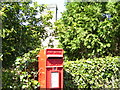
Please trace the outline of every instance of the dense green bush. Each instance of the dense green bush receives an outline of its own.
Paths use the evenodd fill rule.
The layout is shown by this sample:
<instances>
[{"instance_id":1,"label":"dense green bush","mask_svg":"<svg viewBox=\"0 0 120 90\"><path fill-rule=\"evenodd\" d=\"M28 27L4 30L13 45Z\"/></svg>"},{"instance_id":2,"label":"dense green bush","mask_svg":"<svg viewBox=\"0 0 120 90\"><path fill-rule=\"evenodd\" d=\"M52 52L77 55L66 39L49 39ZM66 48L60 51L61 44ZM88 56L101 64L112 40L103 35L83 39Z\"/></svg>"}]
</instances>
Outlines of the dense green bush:
<instances>
[{"instance_id":1,"label":"dense green bush","mask_svg":"<svg viewBox=\"0 0 120 90\"><path fill-rule=\"evenodd\" d=\"M64 71L65 69L64 76L64 87L65 89L76 88L76 89L81 88L120 88L120 57L109 57L109 56L105 58L101 58L87 59L88 60L83 59L76 61L68 61L64 63Z\"/></svg>"},{"instance_id":2,"label":"dense green bush","mask_svg":"<svg viewBox=\"0 0 120 90\"><path fill-rule=\"evenodd\" d=\"M113 57L99 58L90 59L84 60L86 59L82 59L75 61L66 61L64 64L64 86L65 90L73 88L75 89L82 88L120 88L120 57L116 56L117 57ZM2 90L11 89L26 89L34 90L38 88L39 86L39 84L37 80L37 74L38 72L36 58L35 58L37 54L40 49L38 47L37 49L29 52L23 55L25 56L21 57L18 57L16 60L14 66L13 64L14 69L4 70L3 68L3 78L2 76L3 83L2 81L3 86Z\"/></svg>"},{"instance_id":3,"label":"dense green bush","mask_svg":"<svg viewBox=\"0 0 120 90\"><path fill-rule=\"evenodd\" d=\"M40 49L41 48L37 48L34 50L32 50L27 53L25 53L22 57L18 57L15 61L15 65L14 63L13 68L5 69L3 67L2 84L3 86L2 89L5 90L12 88L10 89L20 90L24 90L22 89L29 90L27 89L32 90L34 90L38 88L39 86L37 75L38 75L38 68L37 64L38 65L36 56L38 53Z\"/></svg>"},{"instance_id":4,"label":"dense green bush","mask_svg":"<svg viewBox=\"0 0 120 90\"><path fill-rule=\"evenodd\" d=\"M41 42L42 44L42 40L46 39L48 36L47 32L45 28L46 27L51 27L52 25L53 24L49 21L52 19L52 12L44 9L48 8L45 6L47 5L40 5L35 2L4 2L0 3L0 19L2 22L2 27L1 31L2 31L1 35L2 39L2 44L3 64L2 64L4 68L9 68L14 62L17 56L18 57L24 55L24 53L26 53L38 47L42 47ZM44 14L41 12L46 12L46 14L42 15Z\"/></svg>"},{"instance_id":5,"label":"dense green bush","mask_svg":"<svg viewBox=\"0 0 120 90\"><path fill-rule=\"evenodd\" d=\"M40 5L36 3L38 2L4 2L0 3L0 19L2 22L2 28L0 28L0 29L2 32L1 34L0 32L0 37L2 37L2 53L0 59L2 59L2 67L3 65L2 72L2 89L5 90L10 90L8 89L17 90L35 90L39 85L38 81L37 80L37 67L36 56L38 53L38 49L39 51L42 46L42 40L45 40L48 36L47 32L45 28L46 27L52 27L52 24L50 20L52 19L52 11L48 11L46 5ZM41 13L43 12L47 12L45 14ZM27 0L30 1L32 0Z\"/></svg>"},{"instance_id":6,"label":"dense green bush","mask_svg":"<svg viewBox=\"0 0 120 90\"><path fill-rule=\"evenodd\" d=\"M69 60L74 60L83 58L87 58L102 57L111 55L114 56L119 56L120 54L120 23L120 2L114 3L108 2L104 3L106 2L97 3L99 2L73 2L68 4L67 3L65 12L63 12L62 17L62 18L58 20L55 24L56 28L56 35L58 38L60 42L60 46L59 47L64 49L65 53L65 55L68 59Z\"/></svg>"}]
</instances>

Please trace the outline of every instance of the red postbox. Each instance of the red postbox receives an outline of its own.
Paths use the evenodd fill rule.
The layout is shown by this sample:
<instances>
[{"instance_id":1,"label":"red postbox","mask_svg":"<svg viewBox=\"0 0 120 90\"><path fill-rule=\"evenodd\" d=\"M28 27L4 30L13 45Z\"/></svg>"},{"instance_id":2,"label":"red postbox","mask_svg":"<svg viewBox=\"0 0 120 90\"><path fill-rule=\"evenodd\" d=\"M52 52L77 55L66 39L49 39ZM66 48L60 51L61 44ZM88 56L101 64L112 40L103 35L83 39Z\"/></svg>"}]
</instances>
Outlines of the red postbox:
<instances>
[{"instance_id":1,"label":"red postbox","mask_svg":"<svg viewBox=\"0 0 120 90\"><path fill-rule=\"evenodd\" d=\"M39 68L38 72L39 72L38 76L38 80L40 84L40 89L51 89L49 90L54 89L59 89L59 90L63 89L63 49L43 49L45 50L40 50L39 54L38 55L38 68Z\"/></svg>"}]
</instances>

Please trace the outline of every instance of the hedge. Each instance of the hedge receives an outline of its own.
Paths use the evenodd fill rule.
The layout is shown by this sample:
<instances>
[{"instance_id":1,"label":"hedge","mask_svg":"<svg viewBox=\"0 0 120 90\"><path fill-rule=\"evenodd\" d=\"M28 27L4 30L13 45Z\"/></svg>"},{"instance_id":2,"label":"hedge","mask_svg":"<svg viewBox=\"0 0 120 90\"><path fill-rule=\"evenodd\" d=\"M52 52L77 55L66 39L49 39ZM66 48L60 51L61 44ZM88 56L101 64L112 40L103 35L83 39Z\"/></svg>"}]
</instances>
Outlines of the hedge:
<instances>
[{"instance_id":1,"label":"hedge","mask_svg":"<svg viewBox=\"0 0 120 90\"><path fill-rule=\"evenodd\" d=\"M38 53L40 49L41 48L37 48L34 50L32 50L27 53L26 53L22 56L21 57L17 57L14 64L12 65L13 67L8 69L4 69L3 67L2 72L2 90L38 90L36 89L40 86L37 79L38 79L37 76L38 72L38 68L37 64L38 65L36 56Z\"/></svg>"},{"instance_id":2,"label":"hedge","mask_svg":"<svg viewBox=\"0 0 120 90\"><path fill-rule=\"evenodd\" d=\"M75 61L66 61L64 64L64 86L65 90L68 89L68 90L74 88L74 89L83 88L120 88L120 56L112 57L106 56L108 57L102 58L98 58L90 59L84 60L86 59L82 59Z\"/></svg>"},{"instance_id":3,"label":"hedge","mask_svg":"<svg viewBox=\"0 0 120 90\"><path fill-rule=\"evenodd\" d=\"M82 59L75 61L64 61L64 90L70 90L72 89L77 90L83 88L87 89L85 88L120 88L120 56L115 56L117 57L113 57L99 58L90 59L84 60L86 59ZM14 90L18 89L22 90L26 89L27 90L36 90L39 86L37 79L37 62L36 64L32 63L38 59L33 58L31 57L35 57L36 53L32 51L28 53L27 53L22 57L17 58L14 66L14 70L4 70L3 68L2 81L3 86L2 89L5 90L10 89L10 88ZM36 66L34 66L35 64ZM34 68L36 67L36 69Z\"/></svg>"}]
</instances>

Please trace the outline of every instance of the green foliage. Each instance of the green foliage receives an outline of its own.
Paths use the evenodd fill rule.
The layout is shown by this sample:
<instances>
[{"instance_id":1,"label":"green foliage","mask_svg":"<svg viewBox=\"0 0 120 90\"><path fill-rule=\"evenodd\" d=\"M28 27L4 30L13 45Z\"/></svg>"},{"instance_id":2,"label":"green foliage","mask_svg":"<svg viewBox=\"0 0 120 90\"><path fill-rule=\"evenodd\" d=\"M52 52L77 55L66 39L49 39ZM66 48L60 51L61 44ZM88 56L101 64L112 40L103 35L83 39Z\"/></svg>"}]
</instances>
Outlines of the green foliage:
<instances>
[{"instance_id":1,"label":"green foliage","mask_svg":"<svg viewBox=\"0 0 120 90\"><path fill-rule=\"evenodd\" d=\"M51 11L45 11L46 7L47 9L46 5L39 5L35 2L3 2L1 3L0 4L0 19L2 22L2 29L0 28L2 32L2 35L0 32L0 37L2 37L2 56L4 57L0 57L1 60L2 58L2 63L3 67L2 72L2 89L5 90L11 89L16 90L33 90L37 89L40 85L37 80L38 68L37 64L37 60L36 56L38 53L38 49L39 51L42 47L40 42L48 37L45 27L52 27L52 25L50 21L51 18L52 20L52 13ZM42 14L44 11L46 15L44 15Z\"/></svg>"},{"instance_id":2,"label":"green foliage","mask_svg":"<svg viewBox=\"0 0 120 90\"><path fill-rule=\"evenodd\" d=\"M64 88L70 90L71 87L71 89L73 88L77 88L75 89L82 88L120 88L120 61L120 57L110 57L108 56L104 58L103 58L86 59L82 59L75 61L68 61L64 63L64 71L65 69L64 76Z\"/></svg>"},{"instance_id":3,"label":"green foliage","mask_svg":"<svg viewBox=\"0 0 120 90\"><path fill-rule=\"evenodd\" d=\"M17 89L21 90L26 89L26 90L30 89L28 90L33 90L37 89L40 85L38 82L37 78L38 72L37 73L38 69L38 68L37 64L38 65L36 56L38 53L40 49L41 48L37 48L34 50L32 50L27 53L25 53L22 57L18 57L15 61L15 65L14 63L13 68L9 69L11 68L7 69L3 69L3 74L2 81L3 87L1 88L5 90L8 89Z\"/></svg>"},{"instance_id":4,"label":"green foliage","mask_svg":"<svg viewBox=\"0 0 120 90\"><path fill-rule=\"evenodd\" d=\"M62 18L55 23L56 27L56 35L57 35L60 42L60 43L59 47L63 48L65 50L65 54L68 58L70 60L74 60L82 58L105 57L103 56L112 55L120 55L120 29L119 31L120 25L119 26L120 16L120 2L114 3L102 2L100 3L94 2L96 3L90 2L80 2L82 3L76 2L71 2L73 3L68 3L66 7L67 8L65 12L62 14Z\"/></svg>"},{"instance_id":5,"label":"green foliage","mask_svg":"<svg viewBox=\"0 0 120 90\"><path fill-rule=\"evenodd\" d=\"M50 21L48 20L52 19L52 12L46 12L46 15L42 15L42 13L46 7L45 5L38 5L35 1L34 3L30 2L2 2L1 4L0 2L1 7L0 14L1 17L0 18L2 21L2 44L3 62L3 67L5 68L11 66L16 58L16 57L21 56L25 53L38 47L41 47L41 40L43 40L48 36L45 29L46 25L48 27L52 25Z\"/></svg>"}]
</instances>

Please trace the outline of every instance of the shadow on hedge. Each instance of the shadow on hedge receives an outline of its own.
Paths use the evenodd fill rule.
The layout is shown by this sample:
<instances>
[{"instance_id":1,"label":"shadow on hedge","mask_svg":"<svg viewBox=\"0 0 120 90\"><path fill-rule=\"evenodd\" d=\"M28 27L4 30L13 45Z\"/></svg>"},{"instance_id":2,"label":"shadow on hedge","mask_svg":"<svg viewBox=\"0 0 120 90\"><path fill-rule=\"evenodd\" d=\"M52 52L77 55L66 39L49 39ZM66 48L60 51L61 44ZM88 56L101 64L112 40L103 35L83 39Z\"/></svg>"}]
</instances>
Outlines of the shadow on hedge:
<instances>
[{"instance_id":1,"label":"shadow on hedge","mask_svg":"<svg viewBox=\"0 0 120 90\"><path fill-rule=\"evenodd\" d=\"M77 89L77 84L76 83L72 81L73 76L71 74L64 70L64 89L67 90L73 89Z\"/></svg>"}]
</instances>

